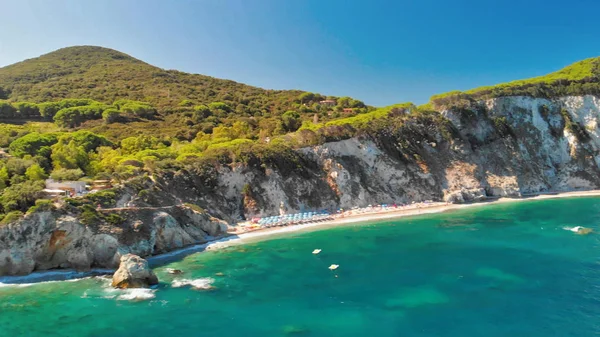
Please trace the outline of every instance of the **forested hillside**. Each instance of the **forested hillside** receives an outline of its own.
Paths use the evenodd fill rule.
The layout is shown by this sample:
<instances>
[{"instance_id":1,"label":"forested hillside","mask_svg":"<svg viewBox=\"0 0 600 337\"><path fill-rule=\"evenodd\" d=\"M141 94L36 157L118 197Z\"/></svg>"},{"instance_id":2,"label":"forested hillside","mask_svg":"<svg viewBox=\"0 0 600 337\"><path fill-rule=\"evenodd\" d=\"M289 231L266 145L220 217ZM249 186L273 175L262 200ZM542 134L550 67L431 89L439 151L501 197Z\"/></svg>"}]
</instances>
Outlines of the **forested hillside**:
<instances>
[{"instance_id":1,"label":"forested hillside","mask_svg":"<svg viewBox=\"0 0 600 337\"><path fill-rule=\"evenodd\" d=\"M38 103L70 98L90 99L108 104L122 99L147 102L155 107L162 113L185 111L196 105L208 105L214 102L221 102L227 105L228 112L234 112L241 116L248 116L283 113L288 110L298 109L301 102L304 110L319 110L314 105L328 98L320 95L308 97L301 101L297 98L304 92L297 90L267 90L227 80L172 70L166 70L150 65L118 51L100 47L83 46L64 48L39 57L14 64L0 69L0 96L13 101L22 101ZM362 108L362 103L354 102L353 106L341 106Z\"/></svg>"},{"instance_id":2,"label":"forested hillside","mask_svg":"<svg viewBox=\"0 0 600 337\"><path fill-rule=\"evenodd\" d=\"M120 52L100 47L85 46L65 48L42 56L5 67L0 69L0 120L18 124L28 120L53 121L60 127L91 129L105 134L114 140L119 140L126 136L141 134L152 128L155 136L172 137L182 140L192 140L199 131L210 134L215 126L231 126L236 122L246 123L255 137L267 137L294 131L299 128L303 121L321 122L371 111L363 102L347 97L336 97L295 90L267 90L227 80L157 68ZM105 125L115 123L110 128Z\"/></svg>"}]
</instances>

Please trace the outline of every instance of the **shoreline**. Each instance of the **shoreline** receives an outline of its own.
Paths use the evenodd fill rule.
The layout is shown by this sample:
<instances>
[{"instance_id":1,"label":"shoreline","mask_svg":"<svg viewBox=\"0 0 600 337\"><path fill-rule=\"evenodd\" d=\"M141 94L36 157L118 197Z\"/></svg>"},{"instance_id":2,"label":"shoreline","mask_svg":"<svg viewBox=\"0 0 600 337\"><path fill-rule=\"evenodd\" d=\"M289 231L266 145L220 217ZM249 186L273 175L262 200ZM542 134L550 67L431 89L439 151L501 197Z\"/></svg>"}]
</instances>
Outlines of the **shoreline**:
<instances>
[{"instance_id":1,"label":"shoreline","mask_svg":"<svg viewBox=\"0 0 600 337\"><path fill-rule=\"evenodd\" d=\"M287 233L326 229L350 224L367 222L381 220L396 219L411 216L440 213L467 208L506 203L564 198L579 197L600 196L600 190L591 190L587 191L550 192L524 196L516 198L503 197L497 198L489 198L485 200L462 204L447 204L439 202L434 202L428 205L418 207L399 209L391 209L382 211L347 215L343 217L337 217L333 219L319 222L295 225L271 228L260 229L233 235L234 238L227 240L218 240L207 243L205 249L208 250L218 249L241 244L266 240L272 237Z\"/></svg>"},{"instance_id":2,"label":"shoreline","mask_svg":"<svg viewBox=\"0 0 600 337\"><path fill-rule=\"evenodd\" d=\"M233 246L262 241L279 237L289 233L315 231L352 224L382 220L397 219L405 217L440 213L467 208L506 203L565 198L600 196L600 190L556 192L541 193L514 198L503 197L497 198L491 198L466 204L447 204L439 202L434 202L430 204L419 204L415 207L409 206L401 209L391 208L387 210L345 215L328 220L303 224L261 229L235 234L204 243L186 247L166 253L145 258L153 268L177 261L187 256L198 252L215 250ZM70 269L55 269L43 271L35 271L31 274L18 276L0 276L0 287L11 285L15 286L56 281L66 281L93 276L111 274L115 270L107 269L94 269L87 272L83 272Z\"/></svg>"}]
</instances>

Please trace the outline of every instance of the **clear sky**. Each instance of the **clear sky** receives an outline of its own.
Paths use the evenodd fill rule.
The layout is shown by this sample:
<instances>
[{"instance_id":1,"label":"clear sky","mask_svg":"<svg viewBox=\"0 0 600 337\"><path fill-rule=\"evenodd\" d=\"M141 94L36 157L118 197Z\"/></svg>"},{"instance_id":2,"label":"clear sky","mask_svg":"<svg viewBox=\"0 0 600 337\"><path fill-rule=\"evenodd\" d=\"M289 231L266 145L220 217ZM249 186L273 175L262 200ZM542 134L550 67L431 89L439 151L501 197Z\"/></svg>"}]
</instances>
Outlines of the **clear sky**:
<instances>
[{"instance_id":1,"label":"clear sky","mask_svg":"<svg viewBox=\"0 0 600 337\"><path fill-rule=\"evenodd\" d=\"M599 0L398 0L394 1L372 0L121 0L0 0L0 67L71 45L98 45L115 49L162 68L199 73L272 89L299 89L333 95L354 97L376 106L408 101L424 104L432 94L453 90L461 90L545 74L582 59L600 55L600 26L597 17L600 7Z\"/></svg>"}]
</instances>

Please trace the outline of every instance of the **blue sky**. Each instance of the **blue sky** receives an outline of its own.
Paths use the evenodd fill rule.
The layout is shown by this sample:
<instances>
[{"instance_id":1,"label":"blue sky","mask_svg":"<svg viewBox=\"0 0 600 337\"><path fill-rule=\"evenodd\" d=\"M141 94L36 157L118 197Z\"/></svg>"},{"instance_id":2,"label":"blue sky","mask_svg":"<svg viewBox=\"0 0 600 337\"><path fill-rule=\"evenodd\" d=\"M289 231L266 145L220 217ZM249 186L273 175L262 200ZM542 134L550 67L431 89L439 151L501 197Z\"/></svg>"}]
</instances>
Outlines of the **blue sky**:
<instances>
[{"instance_id":1,"label":"blue sky","mask_svg":"<svg viewBox=\"0 0 600 337\"><path fill-rule=\"evenodd\" d=\"M98 45L116 49L159 67L203 74L273 89L299 89L332 95L357 97L369 104L379 106L408 101L424 104L432 94L453 90L461 90L545 74L582 59L600 55L600 26L597 22L600 1L582 0L561 1L545 0L463 0L443 1L425 0L369 1L347 0L184 0L162 1L102 0L96 1L66 0L0 0L0 67L63 47L75 45Z\"/></svg>"}]
</instances>

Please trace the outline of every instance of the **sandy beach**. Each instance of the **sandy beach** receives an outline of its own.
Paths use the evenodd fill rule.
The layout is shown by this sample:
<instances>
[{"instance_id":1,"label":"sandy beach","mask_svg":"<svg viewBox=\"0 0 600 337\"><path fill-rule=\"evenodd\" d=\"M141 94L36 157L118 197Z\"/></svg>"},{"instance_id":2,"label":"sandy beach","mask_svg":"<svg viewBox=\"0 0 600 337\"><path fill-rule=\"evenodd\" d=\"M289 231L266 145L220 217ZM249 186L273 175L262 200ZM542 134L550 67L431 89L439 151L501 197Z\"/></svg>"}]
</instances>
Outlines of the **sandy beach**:
<instances>
[{"instance_id":1,"label":"sandy beach","mask_svg":"<svg viewBox=\"0 0 600 337\"><path fill-rule=\"evenodd\" d=\"M464 204L448 204L439 202L414 204L407 207L399 208L390 208L380 211L358 214L349 214L342 216L337 216L332 220L323 221L311 223L270 228L260 229L249 232L234 234L234 236L210 242L204 245L206 250L212 250L245 243L254 242L280 236L285 234L294 232L318 230L349 224L399 218L418 215L444 212L472 207L480 207L488 205L503 203L573 197L600 196L600 190L592 190L588 191L552 192L531 195L525 195L519 198L490 198L486 200Z\"/></svg>"}]
</instances>

